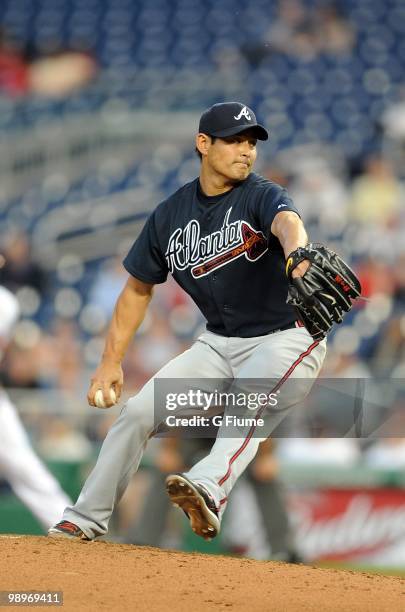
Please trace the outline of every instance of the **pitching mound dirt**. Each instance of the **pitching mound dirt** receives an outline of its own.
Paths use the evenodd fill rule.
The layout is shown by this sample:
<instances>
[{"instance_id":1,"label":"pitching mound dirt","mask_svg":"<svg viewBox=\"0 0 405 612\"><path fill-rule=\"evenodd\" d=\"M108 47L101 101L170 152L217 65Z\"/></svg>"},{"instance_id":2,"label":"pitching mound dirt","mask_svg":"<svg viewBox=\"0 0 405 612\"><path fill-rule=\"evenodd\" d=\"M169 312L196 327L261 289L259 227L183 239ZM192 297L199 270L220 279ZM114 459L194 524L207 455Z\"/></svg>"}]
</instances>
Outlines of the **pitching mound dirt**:
<instances>
[{"instance_id":1,"label":"pitching mound dirt","mask_svg":"<svg viewBox=\"0 0 405 612\"><path fill-rule=\"evenodd\" d=\"M99 542L89 543L40 537L0 536L0 591L63 591L65 611L134 610L153 612L162 610L185 611L241 610L268 611L349 611L402 612L405 608L405 583L402 578L390 577L269 562L166 551L150 548Z\"/></svg>"}]
</instances>

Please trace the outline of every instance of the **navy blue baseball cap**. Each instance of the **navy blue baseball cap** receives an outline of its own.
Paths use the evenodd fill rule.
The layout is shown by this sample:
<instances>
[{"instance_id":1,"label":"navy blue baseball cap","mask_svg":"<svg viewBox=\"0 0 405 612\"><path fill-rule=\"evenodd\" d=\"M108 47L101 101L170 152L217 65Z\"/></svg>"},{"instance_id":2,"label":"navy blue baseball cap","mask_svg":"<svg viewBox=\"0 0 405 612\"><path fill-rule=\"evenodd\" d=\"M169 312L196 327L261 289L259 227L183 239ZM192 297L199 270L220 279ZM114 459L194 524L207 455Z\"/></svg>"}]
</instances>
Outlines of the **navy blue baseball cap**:
<instances>
[{"instance_id":1,"label":"navy blue baseball cap","mask_svg":"<svg viewBox=\"0 0 405 612\"><path fill-rule=\"evenodd\" d=\"M227 102L215 104L205 111L200 118L199 129L199 133L203 133L212 136L221 138L238 134L249 129L253 130L252 131L259 140L268 140L268 132L262 125L258 124L254 112L247 106L239 102Z\"/></svg>"}]
</instances>

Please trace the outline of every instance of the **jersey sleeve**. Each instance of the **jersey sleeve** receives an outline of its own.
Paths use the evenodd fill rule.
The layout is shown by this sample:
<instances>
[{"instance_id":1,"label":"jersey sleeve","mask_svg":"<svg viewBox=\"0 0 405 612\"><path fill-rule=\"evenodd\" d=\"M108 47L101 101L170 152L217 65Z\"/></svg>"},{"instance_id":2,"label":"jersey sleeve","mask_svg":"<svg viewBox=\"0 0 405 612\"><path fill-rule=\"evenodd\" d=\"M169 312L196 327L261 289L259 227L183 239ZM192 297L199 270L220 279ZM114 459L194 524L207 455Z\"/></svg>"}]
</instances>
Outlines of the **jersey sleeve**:
<instances>
[{"instance_id":1,"label":"jersey sleeve","mask_svg":"<svg viewBox=\"0 0 405 612\"><path fill-rule=\"evenodd\" d=\"M168 269L166 261L159 242L156 226L156 209L147 220L141 232L123 261L124 268L134 277L144 282L152 284L159 284L166 281L168 274Z\"/></svg>"},{"instance_id":2,"label":"jersey sleeve","mask_svg":"<svg viewBox=\"0 0 405 612\"><path fill-rule=\"evenodd\" d=\"M287 190L277 185L274 185L270 188L265 190L259 201L258 211L261 228L265 233L265 234L270 236L271 226L275 217L279 212L286 211L291 211L300 216L297 208L288 194Z\"/></svg>"}]
</instances>

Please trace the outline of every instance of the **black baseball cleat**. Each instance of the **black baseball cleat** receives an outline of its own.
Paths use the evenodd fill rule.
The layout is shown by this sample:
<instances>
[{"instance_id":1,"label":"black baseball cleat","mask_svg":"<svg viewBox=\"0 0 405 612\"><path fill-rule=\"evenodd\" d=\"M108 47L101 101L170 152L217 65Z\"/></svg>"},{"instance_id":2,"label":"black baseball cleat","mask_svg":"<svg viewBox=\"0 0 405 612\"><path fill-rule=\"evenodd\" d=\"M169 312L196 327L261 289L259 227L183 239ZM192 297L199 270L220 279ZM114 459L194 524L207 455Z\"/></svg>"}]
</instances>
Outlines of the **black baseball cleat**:
<instances>
[{"instance_id":1,"label":"black baseball cleat","mask_svg":"<svg viewBox=\"0 0 405 612\"><path fill-rule=\"evenodd\" d=\"M220 528L220 523L217 510L214 499L202 485L195 483L191 481L181 474L171 474L166 479L166 486L167 492L173 504L181 508L190 520L191 527L196 534L209 541L218 535Z\"/></svg>"},{"instance_id":2,"label":"black baseball cleat","mask_svg":"<svg viewBox=\"0 0 405 612\"><path fill-rule=\"evenodd\" d=\"M86 541L90 541L92 539L85 535L83 531L75 524L65 520L63 520L48 530L48 536L56 538L60 537L63 538L74 539L78 539Z\"/></svg>"}]
</instances>

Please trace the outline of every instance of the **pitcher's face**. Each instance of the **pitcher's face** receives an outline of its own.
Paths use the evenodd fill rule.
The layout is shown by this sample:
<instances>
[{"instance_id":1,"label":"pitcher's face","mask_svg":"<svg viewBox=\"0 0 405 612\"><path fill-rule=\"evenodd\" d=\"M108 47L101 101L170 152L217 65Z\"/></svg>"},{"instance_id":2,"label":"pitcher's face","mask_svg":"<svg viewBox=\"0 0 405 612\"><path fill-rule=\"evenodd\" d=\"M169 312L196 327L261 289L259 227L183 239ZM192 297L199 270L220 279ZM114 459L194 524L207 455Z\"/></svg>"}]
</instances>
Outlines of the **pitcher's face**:
<instances>
[{"instance_id":1,"label":"pitcher's face","mask_svg":"<svg viewBox=\"0 0 405 612\"><path fill-rule=\"evenodd\" d=\"M257 150L256 148L257 140L252 134L250 130L249 130L233 136L222 138L215 138L213 143L211 138L204 135L197 135L197 145L198 143L198 136L205 136L204 150L201 152L203 156L203 161L207 171L222 176L232 182L238 182L246 179L252 169L257 156Z\"/></svg>"}]
</instances>

